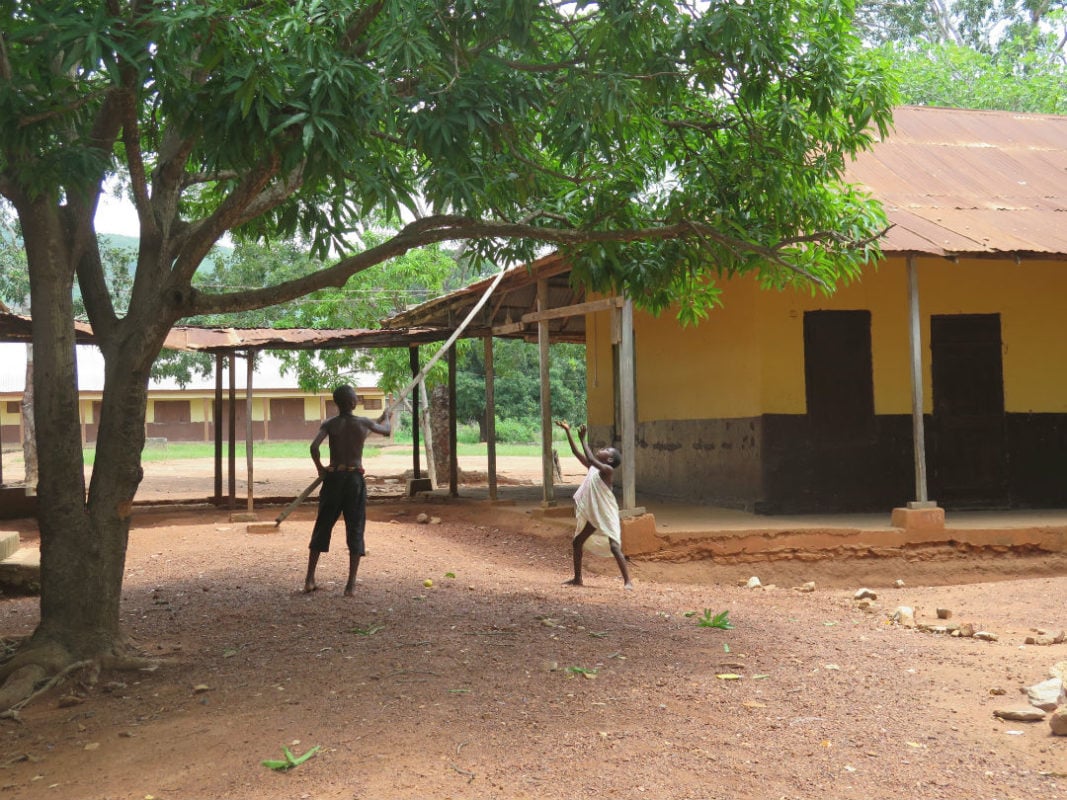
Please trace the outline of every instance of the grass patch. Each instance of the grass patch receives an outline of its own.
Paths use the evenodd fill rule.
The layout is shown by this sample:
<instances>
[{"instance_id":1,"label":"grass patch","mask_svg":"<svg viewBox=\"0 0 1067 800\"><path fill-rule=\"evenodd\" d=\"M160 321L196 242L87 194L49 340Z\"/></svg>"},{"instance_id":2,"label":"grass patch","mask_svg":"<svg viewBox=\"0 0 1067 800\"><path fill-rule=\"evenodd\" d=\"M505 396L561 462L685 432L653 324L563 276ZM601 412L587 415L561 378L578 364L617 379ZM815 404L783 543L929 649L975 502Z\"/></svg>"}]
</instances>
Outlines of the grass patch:
<instances>
[{"instance_id":1,"label":"grass patch","mask_svg":"<svg viewBox=\"0 0 1067 800\"><path fill-rule=\"evenodd\" d=\"M496 449L497 456L525 456L540 457L541 450L539 444L506 444L498 443ZM487 444L483 443L469 444L457 443L457 454L461 456L487 456ZM389 449L390 454L397 455L411 456L412 452L410 446ZM258 450L254 451L258 454Z\"/></svg>"},{"instance_id":2,"label":"grass patch","mask_svg":"<svg viewBox=\"0 0 1067 800\"><path fill-rule=\"evenodd\" d=\"M199 459L214 459L214 444L205 442L169 442L164 445L149 444L142 451L142 462L156 462L172 460ZM310 460L309 442L285 441L253 443L253 454L256 459L285 458L298 458ZM95 460L95 448L87 447L83 449L83 460L86 465L92 465ZM245 442L238 442L235 447L236 458L243 461L246 457ZM364 450L364 458L371 458L382 452L380 447L367 446ZM223 443L223 459L228 458L228 445ZM324 453L328 452L328 448L324 445Z\"/></svg>"},{"instance_id":3,"label":"grass patch","mask_svg":"<svg viewBox=\"0 0 1067 800\"><path fill-rule=\"evenodd\" d=\"M150 441L141 452L141 461L146 462L214 458L214 442L171 442L160 444ZM310 439L306 442L258 442L253 445L252 451L256 459L305 459L310 463ZM496 446L496 454L503 458L507 456L541 458L541 444L536 442L521 444L498 442ZM485 458L488 448L484 442L457 442L457 454ZM402 441L388 448L389 454L412 456L410 436L407 442ZM91 467L96 459L96 448L90 446L82 448L82 462ZM385 448L368 445L363 450L364 461L369 461L382 453ZM561 458L567 457L571 454L566 442L553 442ZM244 461L244 442L237 442L235 449L237 461ZM229 452L227 445L223 443L222 458L227 460ZM329 448L323 444L323 454L329 454Z\"/></svg>"}]
</instances>

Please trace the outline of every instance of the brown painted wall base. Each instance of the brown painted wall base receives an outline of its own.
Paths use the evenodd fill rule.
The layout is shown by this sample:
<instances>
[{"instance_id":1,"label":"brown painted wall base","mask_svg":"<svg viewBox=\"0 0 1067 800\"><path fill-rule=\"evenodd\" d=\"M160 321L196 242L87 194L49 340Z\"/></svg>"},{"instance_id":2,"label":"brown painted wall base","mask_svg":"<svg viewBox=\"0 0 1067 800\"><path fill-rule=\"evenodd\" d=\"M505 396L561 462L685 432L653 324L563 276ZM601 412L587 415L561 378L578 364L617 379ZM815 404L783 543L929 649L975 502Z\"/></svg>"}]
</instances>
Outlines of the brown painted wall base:
<instances>
[{"instance_id":1,"label":"brown painted wall base","mask_svg":"<svg viewBox=\"0 0 1067 800\"><path fill-rule=\"evenodd\" d=\"M28 495L24 487L18 486L6 487L0 485L0 519L18 519L35 518L37 514L37 497L33 495Z\"/></svg>"},{"instance_id":2,"label":"brown painted wall base","mask_svg":"<svg viewBox=\"0 0 1067 800\"><path fill-rule=\"evenodd\" d=\"M769 415L745 419L641 422L637 427L637 489L644 496L747 510L763 514L876 512L904 506L915 497L911 418L907 415L877 415L859 435L840 439L816 429L806 415ZM1004 477L994 486L974 486L952 479L951 466L959 454L945 451L951 441L937 417L926 418L929 494L943 509L1067 508L1067 414L1005 414L1003 423L1004 441L992 474ZM613 433L609 426L598 426L590 431L592 442L607 442Z\"/></svg>"}]
</instances>

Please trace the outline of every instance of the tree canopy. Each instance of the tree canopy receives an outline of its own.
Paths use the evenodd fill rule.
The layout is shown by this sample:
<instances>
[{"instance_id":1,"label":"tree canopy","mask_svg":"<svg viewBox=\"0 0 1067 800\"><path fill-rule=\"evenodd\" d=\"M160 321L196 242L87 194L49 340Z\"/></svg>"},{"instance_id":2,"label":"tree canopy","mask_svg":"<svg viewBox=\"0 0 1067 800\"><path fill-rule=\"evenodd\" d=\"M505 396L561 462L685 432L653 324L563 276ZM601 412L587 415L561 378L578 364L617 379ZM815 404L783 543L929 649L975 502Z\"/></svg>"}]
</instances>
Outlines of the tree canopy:
<instances>
[{"instance_id":1,"label":"tree canopy","mask_svg":"<svg viewBox=\"0 0 1067 800\"><path fill-rule=\"evenodd\" d=\"M865 39L885 55L899 77L901 101L909 104L1061 114L1067 112L1067 3L1044 0L939 0L935 2L898 3L861 2L856 22Z\"/></svg>"},{"instance_id":2,"label":"tree canopy","mask_svg":"<svg viewBox=\"0 0 1067 800\"><path fill-rule=\"evenodd\" d=\"M755 268L775 283L811 277L830 283L871 254L855 245L882 223L875 207L838 183L846 158L888 120L889 90L852 38L847 2L712 3L699 10L674 2L548 4L529 1L447 3L412 0L373 3L204 0L174 3L47 0L16 3L5 33L1 190L8 198L40 192L66 203L86 227L105 178L120 175L137 207L145 237L165 236L172 244L156 263L157 277L169 287L166 318L266 307L327 285L341 286L351 273L412 246L472 236L474 256L528 261L540 240L566 247L580 278L598 288L619 287L654 308L684 296L706 301L696 276ZM192 275L219 236L304 235L319 256L351 252L351 234L372 211L411 221L390 241L341 259L315 277L234 293L191 290ZM660 239L657 247L632 242Z\"/></svg>"},{"instance_id":3,"label":"tree canopy","mask_svg":"<svg viewBox=\"0 0 1067 800\"><path fill-rule=\"evenodd\" d=\"M14 206L23 234L33 313L42 572L41 623L31 640L1 670L0 708L46 674L80 659L122 659L119 605L131 506L140 478L148 377L169 328L181 318L262 309L345 284L352 276L417 248L463 240L473 261L523 263L550 244L570 259L575 280L595 289L623 292L653 311L679 302L683 319L697 319L716 298L712 277L753 270L767 285L831 285L878 255L874 237L885 223L877 204L841 180L849 157L889 125L893 90L853 33L849 0L763 2L659 0L558 3L522 0L11 0L0 23L0 194ZM226 234L241 242L302 237L323 265L310 273L237 289L193 280ZM74 353L74 280L106 363L95 465L87 488L82 466ZM135 206L141 232L127 305L116 304L93 225L100 195L117 182ZM395 233L363 247L355 235L371 217L395 223Z\"/></svg>"}]
</instances>

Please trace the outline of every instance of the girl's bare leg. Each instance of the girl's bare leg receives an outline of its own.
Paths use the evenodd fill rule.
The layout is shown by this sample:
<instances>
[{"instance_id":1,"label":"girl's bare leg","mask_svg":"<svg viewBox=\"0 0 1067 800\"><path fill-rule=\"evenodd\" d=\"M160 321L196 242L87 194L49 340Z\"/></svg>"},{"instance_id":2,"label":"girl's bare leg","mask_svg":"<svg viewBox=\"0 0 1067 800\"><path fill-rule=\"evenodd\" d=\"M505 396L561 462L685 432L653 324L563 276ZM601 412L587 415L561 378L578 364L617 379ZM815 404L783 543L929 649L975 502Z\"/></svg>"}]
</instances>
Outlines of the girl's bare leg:
<instances>
[{"instance_id":1,"label":"girl's bare leg","mask_svg":"<svg viewBox=\"0 0 1067 800\"><path fill-rule=\"evenodd\" d=\"M583 586L582 575L583 547L585 543L595 530L592 524L587 523L584 529L573 538L572 542L574 577L564 583L564 585Z\"/></svg>"},{"instance_id":2,"label":"girl's bare leg","mask_svg":"<svg viewBox=\"0 0 1067 800\"><path fill-rule=\"evenodd\" d=\"M612 553L623 577L625 589L632 589L633 587L628 571L626 560L619 544L611 540L610 546Z\"/></svg>"}]
</instances>

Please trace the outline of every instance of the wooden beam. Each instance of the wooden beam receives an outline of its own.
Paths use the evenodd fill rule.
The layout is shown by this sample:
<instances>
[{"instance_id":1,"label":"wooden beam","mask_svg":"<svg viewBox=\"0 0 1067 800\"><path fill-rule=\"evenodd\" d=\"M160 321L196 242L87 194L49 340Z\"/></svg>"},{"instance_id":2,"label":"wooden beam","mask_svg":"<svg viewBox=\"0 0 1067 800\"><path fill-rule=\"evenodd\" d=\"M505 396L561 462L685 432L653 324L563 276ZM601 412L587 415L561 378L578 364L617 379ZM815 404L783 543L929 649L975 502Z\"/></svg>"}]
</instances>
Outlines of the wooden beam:
<instances>
[{"instance_id":1,"label":"wooden beam","mask_svg":"<svg viewBox=\"0 0 1067 800\"><path fill-rule=\"evenodd\" d=\"M520 332L526 328L526 324L523 322L516 322L512 323L508 323L493 327L490 332L494 336L505 336Z\"/></svg>"},{"instance_id":2,"label":"wooden beam","mask_svg":"<svg viewBox=\"0 0 1067 800\"><path fill-rule=\"evenodd\" d=\"M620 297L607 298L571 305L556 308L542 309L539 297L539 311L524 314L521 318L522 323L532 323L547 320L564 318L583 315L609 309L622 307L624 300Z\"/></svg>"}]
</instances>

